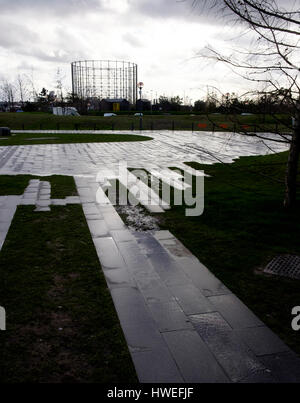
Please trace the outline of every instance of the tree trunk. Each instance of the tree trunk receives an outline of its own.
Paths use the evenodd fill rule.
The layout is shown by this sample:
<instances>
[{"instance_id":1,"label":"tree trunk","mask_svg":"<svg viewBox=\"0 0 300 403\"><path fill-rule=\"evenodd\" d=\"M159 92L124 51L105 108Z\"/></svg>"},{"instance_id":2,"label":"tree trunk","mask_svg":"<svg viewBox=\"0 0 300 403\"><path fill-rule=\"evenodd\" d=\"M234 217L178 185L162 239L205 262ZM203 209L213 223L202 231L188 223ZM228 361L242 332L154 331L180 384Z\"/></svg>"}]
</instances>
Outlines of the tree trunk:
<instances>
[{"instance_id":1,"label":"tree trunk","mask_svg":"<svg viewBox=\"0 0 300 403\"><path fill-rule=\"evenodd\" d=\"M300 150L300 112L298 108L297 112L293 134L289 153L286 173L285 182L286 187L285 192L284 207L288 209L294 207L296 203L297 183L298 166Z\"/></svg>"}]
</instances>

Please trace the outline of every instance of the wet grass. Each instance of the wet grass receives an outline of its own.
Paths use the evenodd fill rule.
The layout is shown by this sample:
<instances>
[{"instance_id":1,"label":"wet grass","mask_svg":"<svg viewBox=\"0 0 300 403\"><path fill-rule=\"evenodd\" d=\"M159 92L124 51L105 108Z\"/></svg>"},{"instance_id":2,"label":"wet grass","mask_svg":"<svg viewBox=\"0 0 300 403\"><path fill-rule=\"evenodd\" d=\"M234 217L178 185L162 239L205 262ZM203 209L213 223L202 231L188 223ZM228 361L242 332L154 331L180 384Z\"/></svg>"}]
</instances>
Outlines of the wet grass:
<instances>
[{"instance_id":1,"label":"wet grass","mask_svg":"<svg viewBox=\"0 0 300 403\"><path fill-rule=\"evenodd\" d=\"M77 196L77 191L76 186L73 177L69 176L55 175L47 177L42 177L30 175L0 175L0 196L9 195L20 195L24 193L24 191L28 185L30 180L34 179L38 179L42 181L47 181L51 183L51 198L56 199L62 199L69 196Z\"/></svg>"},{"instance_id":2,"label":"wet grass","mask_svg":"<svg viewBox=\"0 0 300 403\"><path fill-rule=\"evenodd\" d=\"M52 134L46 133L17 133L7 138L0 138L0 146L17 145L49 144L58 144L81 143L88 143L127 142L148 141L153 139L147 136L134 135L102 134L85 134L56 133Z\"/></svg>"},{"instance_id":3,"label":"wet grass","mask_svg":"<svg viewBox=\"0 0 300 403\"><path fill-rule=\"evenodd\" d=\"M185 206L175 206L164 214L161 227L169 230L177 237L222 281L293 349L300 354L299 334L291 329L291 312L293 307L300 305L300 281L278 277L263 275L261 269L274 257L281 254L300 254L300 199L294 210L286 211L283 207L284 184L283 180L286 168L287 152L274 155L255 157L244 157L231 164L202 165L195 162L187 163L194 168L203 170L212 177L205 178L205 209L203 215L196 217L185 217Z\"/></svg>"},{"instance_id":4,"label":"wet grass","mask_svg":"<svg viewBox=\"0 0 300 403\"><path fill-rule=\"evenodd\" d=\"M19 206L0 255L0 305L5 307L7 315L7 330L0 333L1 352L0 369L0 383L65 383L69 382L91 383L136 383L137 379L128 349L99 262L84 216L81 206L51 206L51 212L34 212L34 206ZM10 188L15 192L26 178L13 177L18 181L15 190L10 182ZM66 191L63 185L60 194ZM14 178L6 178L12 183ZM67 186L71 190L71 182Z\"/></svg>"}]
</instances>

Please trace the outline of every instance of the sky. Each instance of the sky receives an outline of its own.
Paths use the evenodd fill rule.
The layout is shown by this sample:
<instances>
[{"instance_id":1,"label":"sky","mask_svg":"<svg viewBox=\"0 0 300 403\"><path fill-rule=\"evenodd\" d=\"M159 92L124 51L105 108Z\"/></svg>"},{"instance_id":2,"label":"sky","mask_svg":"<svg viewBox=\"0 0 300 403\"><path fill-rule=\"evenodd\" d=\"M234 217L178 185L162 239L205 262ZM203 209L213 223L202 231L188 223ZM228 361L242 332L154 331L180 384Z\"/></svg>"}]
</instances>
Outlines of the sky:
<instances>
[{"instance_id":1,"label":"sky","mask_svg":"<svg viewBox=\"0 0 300 403\"><path fill-rule=\"evenodd\" d=\"M70 62L80 60L123 60L138 63L139 80L144 82L144 96L153 99L160 95L185 97L187 101L205 98L208 86L216 87L223 92L245 92L248 84L244 82L224 65L213 64L196 56L207 45L221 49L236 47L237 43L247 39L241 35L240 28L227 25L213 13L206 13L200 3L196 9L191 6L194 0L0 0L0 79L14 80L18 74L28 77L34 82L36 89L41 90L43 86L49 90L55 90L58 68L66 91L71 91L71 77Z\"/></svg>"}]
</instances>

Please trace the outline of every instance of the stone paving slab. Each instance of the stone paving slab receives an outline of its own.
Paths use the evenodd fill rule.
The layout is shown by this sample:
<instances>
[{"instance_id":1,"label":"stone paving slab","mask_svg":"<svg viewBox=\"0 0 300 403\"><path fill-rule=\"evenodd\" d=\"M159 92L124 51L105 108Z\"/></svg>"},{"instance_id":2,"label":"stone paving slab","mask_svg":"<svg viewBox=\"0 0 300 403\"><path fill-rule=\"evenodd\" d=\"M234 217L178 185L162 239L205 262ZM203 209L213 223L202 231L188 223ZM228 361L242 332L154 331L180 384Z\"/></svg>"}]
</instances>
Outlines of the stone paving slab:
<instances>
[{"instance_id":1,"label":"stone paving slab","mask_svg":"<svg viewBox=\"0 0 300 403\"><path fill-rule=\"evenodd\" d=\"M130 351L137 370L138 377L141 382L182 382L182 378L174 360L166 345L151 316L142 296L140 294L136 288L121 288L112 290L112 296ZM151 357L152 361L146 360Z\"/></svg>"},{"instance_id":2,"label":"stone paving slab","mask_svg":"<svg viewBox=\"0 0 300 403\"><path fill-rule=\"evenodd\" d=\"M134 237L132 233L132 232L127 229L124 229L120 230L111 230L110 233L116 243L125 242L134 241Z\"/></svg>"},{"instance_id":3,"label":"stone paving slab","mask_svg":"<svg viewBox=\"0 0 300 403\"><path fill-rule=\"evenodd\" d=\"M110 290L117 288L121 288L128 287L132 288L136 287L136 285L135 281L128 271L125 267L124 267L120 269L106 270L104 268L104 272L107 283Z\"/></svg>"},{"instance_id":4,"label":"stone paving slab","mask_svg":"<svg viewBox=\"0 0 300 403\"><path fill-rule=\"evenodd\" d=\"M180 331L176 331L163 333L164 338L176 360L185 382L194 383L228 383L228 378L214 356L195 330L182 330Z\"/></svg>"},{"instance_id":5,"label":"stone paving slab","mask_svg":"<svg viewBox=\"0 0 300 403\"><path fill-rule=\"evenodd\" d=\"M151 313L157 324L160 332L169 332L171 331L188 329L192 330L194 329L192 324L178 304L177 301L174 300L170 302L152 302L148 303L149 308Z\"/></svg>"},{"instance_id":6,"label":"stone paving slab","mask_svg":"<svg viewBox=\"0 0 300 403\"><path fill-rule=\"evenodd\" d=\"M291 352L286 352L282 353L268 355L260 358L263 363L271 370L272 374L275 379L277 383L295 383L300 384L300 362L299 358L295 353Z\"/></svg>"},{"instance_id":7,"label":"stone paving slab","mask_svg":"<svg viewBox=\"0 0 300 403\"><path fill-rule=\"evenodd\" d=\"M170 383L183 383L185 382L181 375L175 362L169 351L166 347L161 348L157 348L154 350L136 353L132 353L133 360L140 383L163 383L161 384Z\"/></svg>"},{"instance_id":8,"label":"stone paving slab","mask_svg":"<svg viewBox=\"0 0 300 403\"><path fill-rule=\"evenodd\" d=\"M135 274L135 278L141 292L145 299L147 303L151 303L155 302L160 304L167 303L175 299L173 297L168 289L162 282L159 276L153 275L143 275Z\"/></svg>"},{"instance_id":9,"label":"stone paving slab","mask_svg":"<svg viewBox=\"0 0 300 403\"><path fill-rule=\"evenodd\" d=\"M112 237L107 237L105 238L95 238L93 239L96 249L99 258L102 266L107 269L121 268L125 266L125 264L121 254L118 249Z\"/></svg>"},{"instance_id":10,"label":"stone paving slab","mask_svg":"<svg viewBox=\"0 0 300 403\"><path fill-rule=\"evenodd\" d=\"M213 353L233 382L239 382L245 379L251 378L255 375L262 377L264 381L268 379L272 382L271 372L268 368L264 366L251 350L245 345L218 312L213 313L189 316L197 331Z\"/></svg>"},{"instance_id":11,"label":"stone paving slab","mask_svg":"<svg viewBox=\"0 0 300 403\"><path fill-rule=\"evenodd\" d=\"M200 313L214 312L216 308L209 302L209 300L200 292L201 291L192 284L177 285L169 287L171 294L175 297L179 304L182 308L186 315L190 315Z\"/></svg>"},{"instance_id":12,"label":"stone paving slab","mask_svg":"<svg viewBox=\"0 0 300 403\"><path fill-rule=\"evenodd\" d=\"M89 219L88 224L92 237L107 237L108 235L108 229L105 221L104 219L102 220L90 220Z\"/></svg>"},{"instance_id":13,"label":"stone paving slab","mask_svg":"<svg viewBox=\"0 0 300 403\"><path fill-rule=\"evenodd\" d=\"M231 294L231 291L219 280L203 265L195 258L184 257L177 259L178 264L180 264L184 271L192 280L194 285L200 289L204 295L208 297L213 296L224 295Z\"/></svg>"},{"instance_id":14,"label":"stone paving slab","mask_svg":"<svg viewBox=\"0 0 300 403\"><path fill-rule=\"evenodd\" d=\"M260 326L264 325L263 323L253 312L234 295L230 294L231 295L225 295L210 297L208 298L211 303L216 307L216 310L220 312L233 329L241 329Z\"/></svg>"},{"instance_id":15,"label":"stone paving slab","mask_svg":"<svg viewBox=\"0 0 300 403\"><path fill-rule=\"evenodd\" d=\"M282 340L268 328L264 326L259 326L261 327L247 328L233 331L241 338L257 356L269 355L283 352L290 351L286 344L282 342ZM259 340L259 343L256 341Z\"/></svg>"},{"instance_id":16,"label":"stone paving slab","mask_svg":"<svg viewBox=\"0 0 300 403\"><path fill-rule=\"evenodd\" d=\"M170 257L167 253L152 253L148 256L151 264L157 272L166 285L170 286L181 285L188 285L192 284L190 278L186 276L184 272L178 264L173 260Z\"/></svg>"}]
</instances>

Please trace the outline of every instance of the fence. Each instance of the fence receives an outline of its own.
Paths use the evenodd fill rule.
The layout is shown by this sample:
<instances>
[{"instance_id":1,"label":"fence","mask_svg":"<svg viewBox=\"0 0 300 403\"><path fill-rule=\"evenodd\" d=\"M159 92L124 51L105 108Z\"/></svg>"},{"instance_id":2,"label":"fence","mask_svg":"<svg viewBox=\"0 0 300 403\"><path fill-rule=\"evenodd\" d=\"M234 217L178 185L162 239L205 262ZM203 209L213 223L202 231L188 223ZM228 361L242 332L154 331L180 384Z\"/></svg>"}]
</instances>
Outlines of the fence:
<instances>
[{"instance_id":1,"label":"fence","mask_svg":"<svg viewBox=\"0 0 300 403\"><path fill-rule=\"evenodd\" d=\"M72 130L76 131L85 130L105 130L114 131L118 130L135 131L139 131L148 130L152 131L159 130L168 130L173 131L177 130L192 131L208 131L212 132L219 131L228 131L236 133L263 131L262 130L261 126L256 124L249 124L225 123L201 123L191 122L188 124L183 124L182 122L168 121L160 122L162 121L149 121L145 123L142 119L136 122L131 122L126 125L115 122L103 123L99 124L92 122L62 124L58 122L52 125L48 123L44 124L41 123L37 125L30 123L27 124L23 123L18 127L13 128L13 130ZM274 130L278 131L278 124L274 125ZM270 130L270 128L266 128L265 130Z\"/></svg>"}]
</instances>

